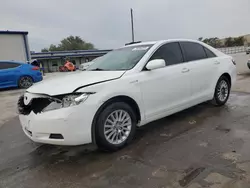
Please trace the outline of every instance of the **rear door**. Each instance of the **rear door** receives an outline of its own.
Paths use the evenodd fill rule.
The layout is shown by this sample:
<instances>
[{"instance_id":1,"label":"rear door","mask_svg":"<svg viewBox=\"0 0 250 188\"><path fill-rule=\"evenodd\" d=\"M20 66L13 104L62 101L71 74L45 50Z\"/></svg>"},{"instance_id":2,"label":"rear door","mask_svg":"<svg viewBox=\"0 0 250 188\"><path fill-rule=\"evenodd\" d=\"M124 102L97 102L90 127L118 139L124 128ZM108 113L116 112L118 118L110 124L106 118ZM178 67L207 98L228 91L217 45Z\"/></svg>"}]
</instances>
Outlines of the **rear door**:
<instances>
[{"instance_id":1,"label":"rear door","mask_svg":"<svg viewBox=\"0 0 250 188\"><path fill-rule=\"evenodd\" d=\"M0 62L0 87L4 87L15 86L17 83L17 81L19 73L18 66L19 68L20 64L12 62Z\"/></svg>"},{"instance_id":2,"label":"rear door","mask_svg":"<svg viewBox=\"0 0 250 188\"><path fill-rule=\"evenodd\" d=\"M192 99L197 100L201 100L209 97L214 90L212 87L213 87L214 79L217 78L217 67L216 65L220 62L217 62L215 54L208 49L206 48L202 45L198 43L192 42L180 42L183 52L185 61L189 64L191 80Z\"/></svg>"}]
</instances>

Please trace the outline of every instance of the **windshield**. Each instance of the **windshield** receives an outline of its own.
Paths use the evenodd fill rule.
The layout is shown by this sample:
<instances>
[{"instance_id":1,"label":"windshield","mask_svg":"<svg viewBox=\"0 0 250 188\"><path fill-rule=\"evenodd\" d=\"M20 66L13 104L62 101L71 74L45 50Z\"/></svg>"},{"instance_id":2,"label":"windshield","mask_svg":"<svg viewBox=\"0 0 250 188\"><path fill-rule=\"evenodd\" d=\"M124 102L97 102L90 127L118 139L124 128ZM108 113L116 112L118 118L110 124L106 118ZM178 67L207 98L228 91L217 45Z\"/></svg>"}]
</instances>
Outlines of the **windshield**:
<instances>
[{"instance_id":1,"label":"windshield","mask_svg":"<svg viewBox=\"0 0 250 188\"><path fill-rule=\"evenodd\" d=\"M95 59L93 64L89 66L87 70L92 71L104 71L123 70L128 70L133 68L140 60L146 53L151 47L153 45L140 45L138 46L133 46L121 48L110 52L103 56L97 59Z\"/></svg>"}]
</instances>

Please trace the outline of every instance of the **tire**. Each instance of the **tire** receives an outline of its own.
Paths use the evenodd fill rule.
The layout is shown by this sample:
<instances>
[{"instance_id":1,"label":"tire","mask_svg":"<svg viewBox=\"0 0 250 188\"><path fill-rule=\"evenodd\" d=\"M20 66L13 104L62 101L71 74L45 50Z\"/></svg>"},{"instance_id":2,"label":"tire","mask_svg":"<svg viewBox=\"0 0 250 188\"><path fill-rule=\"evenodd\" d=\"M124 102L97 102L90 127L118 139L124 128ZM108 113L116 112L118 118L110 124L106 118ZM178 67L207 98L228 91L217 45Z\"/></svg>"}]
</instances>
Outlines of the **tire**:
<instances>
[{"instance_id":1,"label":"tire","mask_svg":"<svg viewBox=\"0 0 250 188\"><path fill-rule=\"evenodd\" d=\"M220 106L224 105L227 101L229 97L231 88L230 82L227 77L223 76L221 76L218 81L215 88L214 97L212 101L212 104L216 106Z\"/></svg>"},{"instance_id":2,"label":"tire","mask_svg":"<svg viewBox=\"0 0 250 188\"><path fill-rule=\"evenodd\" d=\"M97 118L96 124L95 127L95 131L96 143L99 148L103 150L114 151L116 151L122 148L128 144L133 140L135 134L137 121L135 113L131 107L126 103L122 102L115 102L105 107L102 111ZM123 119L123 122L121 121L116 122L113 117L120 117L120 119ZM105 132L106 129L106 134Z\"/></svg>"},{"instance_id":3,"label":"tire","mask_svg":"<svg viewBox=\"0 0 250 188\"><path fill-rule=\"evenodd\" d=\"M20 77L20 78L18 82L18 84L19 88L24 89L26 89L33 85L33 79L29 76L24 76Z\"/></svg>"}]
</instances>

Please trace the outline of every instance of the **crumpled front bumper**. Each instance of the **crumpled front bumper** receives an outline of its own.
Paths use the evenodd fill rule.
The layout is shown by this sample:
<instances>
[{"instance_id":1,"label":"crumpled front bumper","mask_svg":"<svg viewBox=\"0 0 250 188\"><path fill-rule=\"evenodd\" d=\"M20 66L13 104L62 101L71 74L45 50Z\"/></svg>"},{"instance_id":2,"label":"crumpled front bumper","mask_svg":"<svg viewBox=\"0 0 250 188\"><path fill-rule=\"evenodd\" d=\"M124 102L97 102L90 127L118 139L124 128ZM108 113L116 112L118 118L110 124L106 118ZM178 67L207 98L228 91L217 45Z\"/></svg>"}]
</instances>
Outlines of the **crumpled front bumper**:
<instances>
[{"instance_id":1,"label":"crumpled front bumper","mask_svg":"<svg viewBox=\"0 0 250 188\"><path fill-rule=\"evenodd\" d=\"M35 142L42 143L57 145L80 145L85 144L92 143L92 139L91 130L92 122L94 115L94 111L90 107L84 108L84 104L79 104L81 105L65 108L63 108L46 112L39 113L35 114L32 110L28 115L18 115L24 132L29 138ZM55 138L55 135L62 135L60 136Z\"/></svg>"}]
</instances>

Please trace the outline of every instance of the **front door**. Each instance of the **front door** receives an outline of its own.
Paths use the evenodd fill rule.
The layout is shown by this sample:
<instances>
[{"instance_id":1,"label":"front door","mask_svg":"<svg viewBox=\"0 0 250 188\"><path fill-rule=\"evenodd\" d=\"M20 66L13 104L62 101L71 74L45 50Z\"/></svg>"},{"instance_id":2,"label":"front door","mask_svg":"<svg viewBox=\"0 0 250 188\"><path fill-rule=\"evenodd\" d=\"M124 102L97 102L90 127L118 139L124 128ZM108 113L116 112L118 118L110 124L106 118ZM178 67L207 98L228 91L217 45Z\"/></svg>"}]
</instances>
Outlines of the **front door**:
<instances>
[{"instance_id":1,"label":"front door","mask_svg":"<svg viewBox=\"0 0 250 188\"><path fill-rule=\"evenodd\" d=\"M144 102L145 110L145 115L148 122L165 116L169 114L189 102L191 94L191 81L189 76L190 72L187 64L183 63L183 59L179 43L177 42L165 44L158 49L152 56L149 61L156 59L164 59L166 62L166 67L161 68L152 70L144 70L138 75L138 79L141 90L142 96Z\"/></svg>"}]
</instances>

